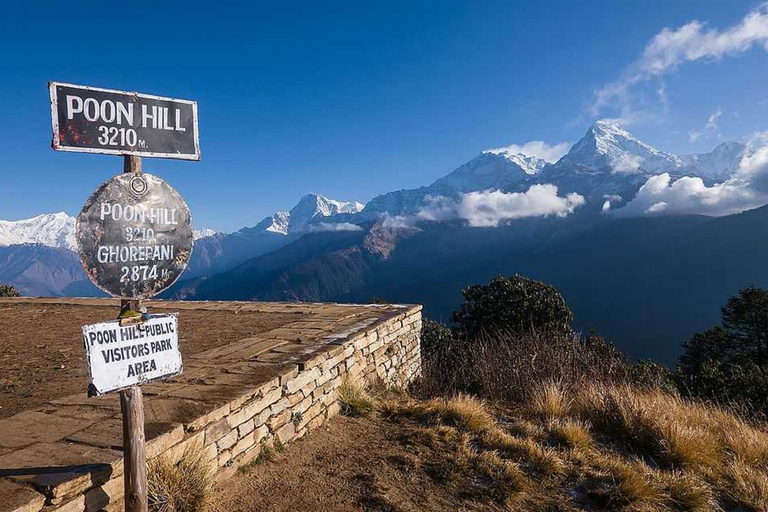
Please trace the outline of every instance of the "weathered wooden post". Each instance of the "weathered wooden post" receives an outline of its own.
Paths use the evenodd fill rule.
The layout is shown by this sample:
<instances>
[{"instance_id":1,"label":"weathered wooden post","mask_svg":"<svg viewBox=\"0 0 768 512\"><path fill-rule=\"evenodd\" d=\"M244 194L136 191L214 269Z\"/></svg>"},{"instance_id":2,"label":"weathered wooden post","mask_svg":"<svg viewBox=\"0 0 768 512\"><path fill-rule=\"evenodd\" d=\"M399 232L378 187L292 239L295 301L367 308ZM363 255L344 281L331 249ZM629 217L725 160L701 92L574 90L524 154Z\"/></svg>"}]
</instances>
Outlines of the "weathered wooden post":
<instances>
[{"instance_id":1,"label":"weathered wooden post","mask_svg":"<svg viewBox=\"0 0 768 512\"><path fill-rule=\"evenodd\" d=\"M125 508L126 512L148 512L148 495L145 444L143 399L141 388L136 385L120 392L120 398L123 426L123 433Z\"/></svg>"},{"instance_id":2,"label":"weathered wooden post","mask_svg":"<svg viewBox=\"0 0 768 512\"><path fill-rule=\"evenodd\" d=\"M185 269L194 245L193 228L189 208L179 194L164 180L142 171L142 156L199 160L200 154L196 102L136 93L51 82L49 86L53 134L52 146L55 150L123 155L123 172L102 184L89 198L78 217L76 238L81 262L91 282L106 293L122 300L118 320L83 326L83 340L88 366L88 396L120 391L124 456L125 512L148 512L148 496L143 398L140 384L168 378L182 373L182 362L178 344L178 314L148 314L142 307L141 300L152 297L171 287Z\"/></svg>"},{"instance_id":3,"label":"weathered wooden post","mask_svg":"<svg viewBox=\"0 0 768 512\"><path fill-rule=\"evenodd\" d=\"M124 500L126 512L148 512L148 491L145 440L143 398L141 389L137 384L120 392L120 401L122 417L124 468ZM142 173L142 157L131 155L124 155L124 173ZM127 312L139 312L141 308L141 300L122 299L120 316Z\"/></svg>"}]
</instances>

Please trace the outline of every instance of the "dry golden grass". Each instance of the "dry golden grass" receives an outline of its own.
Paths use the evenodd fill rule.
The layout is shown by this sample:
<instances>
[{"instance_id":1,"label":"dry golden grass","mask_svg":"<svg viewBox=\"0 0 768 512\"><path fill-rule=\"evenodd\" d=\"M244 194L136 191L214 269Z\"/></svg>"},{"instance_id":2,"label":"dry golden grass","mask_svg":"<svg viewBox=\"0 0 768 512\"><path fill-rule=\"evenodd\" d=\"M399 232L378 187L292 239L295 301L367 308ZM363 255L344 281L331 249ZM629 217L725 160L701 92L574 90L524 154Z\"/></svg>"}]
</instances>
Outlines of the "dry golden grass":
<instances>
[{"instance_id":1,"label":"dry golden grass","mask_svg":"<svg viewBox=\"0 0 768 512\"><path fill-rule=\"evenodd\" d=\"M438 400L431 403L432 410L436 412L439 418L444 421L447 421L472 432L480 432L486 430L495 424L494 418L488 410L484 402L474 397L464 394L460 394L448 400Z\"/></svg>"},{"instance_id":2,"label":"dry golden grass","mask_svg":"<svg viewBox=\"0 0 768 512\"><path fill-rule=\"evenodd\" d=\"M528 468L533 472L545 475L554 475L562 473L566 465L553 448L544 446L529 438L521 438L511 435L500 428L487 430L482 437L483 446L490 450L495 451L507 458L517 461L523 466Z\"/></svg>"},{"instance_id":3,"label":"dry golden grass","mask_svg":"<svg viewBox=\"0 0 768 512\"><path fill-rule=\"evenodd\" d=\"M586 451L593 447L594 441L591 431L591 427L589 423L574 419L568 418L550 422L550 433L555 440L573 449L581 451Z\"/></svg>"},{"instance_id":4,"label":"dry golden grass","mask_svg":"<svg viewBox=\"0 0 768 512\"><path fill-rule=\"evenodd\" d=\"M669 496L669 500L674 508L695 512L714 512L720 510L711 487L699 477L691 473L679 472L672 472L662 475L661 480Z\"/></svg>"},{"instance_id":5,"label":"dry golden grass","mask_svg":"<svg viewBox=\"0 0 768 512\"><path fill-rule=\"evenodd\" d=\"M544 418L559 418L567 416L570 411L572 401L567 395L562 385L556 382L552 381L546 383L539 387L534 389L531 396L528 404L530 412L534 415Z\"/></svg>"},{"instance_id":6,"label":"dry golden grass","mask_svg":"<svg viewBox=\"0 0 768 512\"><path fill-rule=\"evenodd\" d=\"M594 468L598 473L611 481L610 494L610 502L614 504L623 505L638 503L646 505L660 507L666 500L666 494L659 484L653 470L641 461L637 460L628 461L612 455L606 454L593 456L591 462Z\"/></svg>"},{"instance_id":7,"label":"dry golden grass","mask_svg":"<svg viewBox=\"0 0 768 512\"><path fill-rule=\"evenodd\" d=\"M490 407L483 401L466 395L426 401L400 398L380 406L384 416L397 421L415 421L414 440L448 455L436 472L447 482L465 481L473 474L484 492L490 493L496 503L503 503L511 510L568 510L599 509L623 511L675 511L714 512L723 510L768 511L768 432L759 426L751 425L728 411L656 390L603 386L585 386L569 391L556 383L548 382L532 393L530 402L514 411Z\"/></svg>"},{"instance_id":8,"label":"dry golden grass","mask_svg":"<svg viewBox=\"0 0 768 512\"><path fill-rule=\"evenodd\" d=\"M768 470L768 433L756 429L747 425L741 424L733 426L735 427L724 434L726 449L731 453L733 458L746 462L748 464Z\"/></svg>"},{"instance_id":9,"label":"dry golden grass","mask_svg":"<svg viewBox=\"0 0 768 512\"><path fill-rule=\"evenodd\" d=\"M749 510L756 511L764 511L768 510L768 477L765 472L746 462L736 459L729 464L726 471L728 485L726 489L727 496L736 504Z\"/></svg>"},{"instance_id":10,"label":"dry golden grass","mask_svg":"<svg viewBox=\"0 0 768 512\"><path fill-rule=\"evenodd\" d=\"M213 485L213 471L210 464L204 459L204 453L199 444L186 449L179 461L175 462L166 457L162 456L150 461L147 468L149 510L153 512L196 512L205 510Z\"/></svg>"},{"instance_id":11,"label":"dry golden grass","mask_svg":"<svg viewBox=\"0 0 768 512\"><path fill-rule=\"evenodd\" d=\"M474 456L472 460L476 471L480 474L493 480L497 487L503 490L507 495L524 490L528 485L528 481L518 465L511 461L503 458L494 452L483 452Z\"/></svg>"},{"instance_id":12,"label":"dry golden grass","mask_svg":"<svg viewBox=\"0 0 768 512\"><path fill-rule=\"evenodd\" d=\"M394 417L406 415L423 423L437 426L446 424L464 430L472 432L481 432L490 428L496 423L494 417L489 411L485 403L480 399L464 394L460 394L448 399L434 399L426 402L412 401L396 401L388 400L384 402L380 408L384 417Z\"/></svg>"},{"instance_id":13,"label":"dry golden grass","mask_svg":"<svg viewBox=\"0 0 768 512\"><path fill-rule=\"evenodd\" d=\"M339 401L341 409L341 413L346 416L355 417L366 417L375 411L375 404L372 398L359 386L353 384L346 379L339 388Z\"/></svg>"}]
</instances>

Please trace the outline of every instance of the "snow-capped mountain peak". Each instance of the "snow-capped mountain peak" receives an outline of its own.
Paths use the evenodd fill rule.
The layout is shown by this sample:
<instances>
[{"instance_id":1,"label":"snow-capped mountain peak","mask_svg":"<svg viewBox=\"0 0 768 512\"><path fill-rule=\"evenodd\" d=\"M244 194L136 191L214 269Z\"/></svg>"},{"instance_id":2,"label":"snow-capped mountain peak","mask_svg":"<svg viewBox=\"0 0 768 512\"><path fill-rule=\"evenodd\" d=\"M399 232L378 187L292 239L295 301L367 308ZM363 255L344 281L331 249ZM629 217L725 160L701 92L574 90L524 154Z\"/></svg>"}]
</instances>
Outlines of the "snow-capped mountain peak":
<instances>
[{"instance_id":1,"label":"snow-capped mountain peak","mask_svg":"<svg viewBox=\"0 0 768 512\"><path fill-rule=\"evenodd\" d=\"M308 194L302 198L296 206L290 210L289 214L290 218L289 222L291 230L301 230L305 228L307 224L317 217L330 217L337 214L346 213L354 214L360 212L365 207L361 203L355 202L343 202L327 198L319 194Z\"/></svg>"},{"instance_id":2,"label":"snow-capped mountain peak","mask_svg":"<svg viewBox=\"0 0 768 512\"><path fill-rule=\"evenodd\" d=\"M52 247L65 248L71 250L76 250L75 233L75 218L70 216L63 212L49 214L42 214L32 218L15 221L0 221L0 246L5 246L29 243L37 243Z\"/></svg>"},{"instance_id":3,"label":"snow-capped mountain peak","mask_svg":"<svg viewBox=\"0 0 768 512\"><path fill-rule=\"evenodd\" d=\"M725 142L720 144L709 153L699 154L681 155L681 160L685 170L693 174L716 181L722 181L731 177L740 164L743 157L753 153L755 149L738 142Z\"/></svg>"},{"instance_id":4,"label":"snow-capped mountain peak","mask_svg":"<svg viewBox=\"0 0 768 512\"><path fill-rule=\"evenodd\" d=\"M256 226L257 230L286 235L306 230L309 224L316 218L326 218L341 214L356 214L362 211L366 205L355 201L346 202L330 199L318 194L308 194L300 199L297 205L287 212L280 211L271 216L266 218Z\"/></svg>"},{"instance_id":5,"label":"snow-capped mountain peak","mask_svg":"<svg viewBox=\"0 0 768 512\"><path fill-rule=\"evenodd\" d=\"M482 152L504 156L506 159L520 167L526 174L532 176L538 174L549 162L541 158L520 153L511 152L508 148L501 148L497 149L489 149Z\"/></svg>"},{"instance_id":6,"label":"snow-capped mountain peak","mask_svg":"<svg viewBox=\"0 0 768 512\"><path fill-rule=\"evenodd\" d=\"M617 123L610 120L598 120L589 129L583 138L574 145L569 152L558 162L558 166L570 166L574 165L586 170L602 170L609 167L614 173L649 173L654 174L682 167L682 161L678 156L661 151L639 140Z\"/></svg>"},{"instance_id":7,"label":"snow-capped mountain peak","mask_svg":"<svg viewBox=\"0 0 768 512\"><path fill-rule=\"evenodd\" d=\"M264 230L269 232L287 235L289 231L290 213L284 211L280 211L275 213L272 217L267 219L272 220L264 228Z\"/></svg>"},{"instance_id":8,"label":"snow-capped mountain peak","mask_svg":"<svg viewBox=\"0 0 768 512\"><path fill-rule=\"evenodd\" d=\"M448 195L448 196L493 188L504 189L515 186L538 174L548 163L543 159L518 153L513 153L504 148L486 150L449 174L437 180L428 187L430 195Z\"/></svg>"},{"instance_id":9,"label":"snow-capped mountain peak","mask_svg":"<svg viewBox=\"0 0 768 512\"><path fill-rule=\"evenodd\" d=\"M199 229L193 230L193 235L195 240L197 240L208 237L216 235L218 232L214 230L207 228L202 228L204 229Z\"/></svg>"}]
</instances>

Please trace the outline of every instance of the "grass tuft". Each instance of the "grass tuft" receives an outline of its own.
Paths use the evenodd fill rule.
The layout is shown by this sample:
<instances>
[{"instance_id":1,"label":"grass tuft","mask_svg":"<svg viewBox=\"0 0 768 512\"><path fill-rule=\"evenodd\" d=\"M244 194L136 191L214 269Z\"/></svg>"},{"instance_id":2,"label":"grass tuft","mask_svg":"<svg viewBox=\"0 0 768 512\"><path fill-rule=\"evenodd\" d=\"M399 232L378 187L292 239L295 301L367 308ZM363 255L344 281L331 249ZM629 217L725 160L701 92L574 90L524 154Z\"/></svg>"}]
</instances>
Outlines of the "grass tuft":
<instances>
[{"instance_id":1,"label":"grass tuft","mask_svg":"<svg viewBox=\"0 0 768 512\"><path fill-rule=\"evenodd\" d=\"M370 416L375 410L375 403L362 388L346 380L339 388L339 401L341 408L341 413L346 416L359 418Z\"/></svg>"},{"instance_id":2,"label":"grass tuft","mask_svg":"<svg viewBox=\"0 0 768 512\"><path fill-rule=\"evenodd\" d=\"M259 454L244 465L238 468L238 472L243 473L247 473L256 466L260 465L266 462L273 462L277 460L277 453L283 451L284 446L276 437L275 440L271 442L267 439L262 439L259 446Z\"/></svg>"},{"instance_id":3,"label":"grass tuft","mask_svg":"<svg viewBox=\"0 0 768 512\"><path fill-rule=\"evenodd\" d=\"M550 426L550 432L554 439L570 448L581 451L586 451L592 448L594 442L589 423L568 418L561 420L552 422Z\"/></svg>"},{"instance_id":4,"label":"grass tuft","mask_svg":"<svg viewBox=\"0 0 768 512\"><path fill-rule=\"evenodd\" d=\"M737 505L751 511L764 511L768 510L768 476L765 472L742 460L736 459L729 464L726 472L729 485L726 491L728 498Z\"/></svg>"},{"instance_id":5,"label":"grass tuft","mask_svg":"<svg viewBox=\"0 0 768 512\"><path fill-rule=\"evenodd\" d=\"M567 396L562 385L557 382L549 381L536 388L532 391L529 406L531 413L536 416L547 419L552 418L561 418L567 416L570 411L571 401Z\"/></svg>"},{"instance_id":6,"label":"grass tuft","mask_svg":"<svg viewBox=\"0 0 768 512\"><path fill-rule=\"evenodd\" d=\"M206 506L211 494L213 482L213 473L210 463L205 460L204 452L200 446L193 446L185 451L179 461L175 462L164 456L157 457L148 463L148 498L149 510L153 512L196 512L205 510Z\"/></svg>"},{"instance_id":7,"label":"grass tuft","mask_svg":"<svg viewBox=\"0 0 768 512\"><path fill-rule=\"evenodd\" d=\"M449 422L459 427L472 432L481 432L490 428L495 424L495 420L488 410L484 402L472 396L463 394L460 394L447 400L440 400L434 401L431 405L432 410L438 415L439 419Z\"/></svg>"},{"instance_id":8,"label":"grass tuft","mask_svg":"<svg viewBox=\"0 0 768 512\"><path fill-rule=\"evenodd\" d=\"M630 504L639 503L652 506L661 506L666 500L666 495L664 491L655 481L653 471L643 462L636 460L630 463L616 457L608 455L601 456L597 465L603 470L608 478L612 480L612 491L610 501L617 504Z\"/></svg>"},{"instance_id":9,"label":"grass tuft","mask_svg":"<svg viewBox=\"0 0 768 512\"><path fill-rule=\"evenodd\" d=\"M662 481L669 495L670 502L675 509L696 512L714 512L720 510L711 487L700 478L693 474L682 472L673 472L664 476Z\"/></svg>"},{"instance_id":10,"label":"grass tuft","mask_svg":"<svg viewBox=\"0 0 768 512\"><path fill-rule=\"evenodd\" d=\"M546 475L556 475L562 473L565 468L565 463L554 449L544 446L529 438L519 438L511 435L499 428L495 428L486 432L482 438L482 442L487 449L497 451L502 457L519 461L521 465L527 468L534 473Z\"/></svg>"}]
</instances>

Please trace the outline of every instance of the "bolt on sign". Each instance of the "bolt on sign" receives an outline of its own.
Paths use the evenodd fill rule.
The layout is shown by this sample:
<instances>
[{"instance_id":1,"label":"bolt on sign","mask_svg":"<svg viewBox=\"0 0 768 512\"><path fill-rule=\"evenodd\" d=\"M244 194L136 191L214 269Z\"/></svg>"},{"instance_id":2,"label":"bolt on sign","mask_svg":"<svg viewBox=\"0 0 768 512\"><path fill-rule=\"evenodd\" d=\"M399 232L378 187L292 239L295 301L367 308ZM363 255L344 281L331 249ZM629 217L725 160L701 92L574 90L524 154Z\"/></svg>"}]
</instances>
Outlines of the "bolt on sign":
<instances>
[{"instance_id":1,"label":"bolt on sign","mask_svg":"<svg viewBox=\"0 0 768 512\"><path fill-rule=\"evenodd\" d=\"M178 345L178 323L177 314L152 315L141 324L121 326L119 320L83 326L83 339L88 365L89 385L88 392L89 396L96 396L154 380L169 378L182 373L182 360Z\"/></svg>"},{"instance_id":2,"label":"bolt on sign","mask_svg":"<svg viewBox=\"0 0 768 512\"><path fill-rule=\"evenodd\" d=\"M145 173L127 173L116 176L102 184L90 197L77 218L76 239L82 266L93 284L110 295L123 298L142 299L154 296L171 286L185 270L194 246L193 227L189 208L177 191L157 176Z\"/></svg>"},{"instance_id":3,"label":"bolt on sign","mask_svg":"<svg viewBox=\"0 0 768 512\"><path fill-rule=\"evenodd\" d=\"M197 107L197 102L136 93L52 82L49 85L53 130L52 146L55 150L195 160L200 160Z\"/></svg>"}]
</instances>

